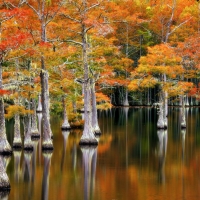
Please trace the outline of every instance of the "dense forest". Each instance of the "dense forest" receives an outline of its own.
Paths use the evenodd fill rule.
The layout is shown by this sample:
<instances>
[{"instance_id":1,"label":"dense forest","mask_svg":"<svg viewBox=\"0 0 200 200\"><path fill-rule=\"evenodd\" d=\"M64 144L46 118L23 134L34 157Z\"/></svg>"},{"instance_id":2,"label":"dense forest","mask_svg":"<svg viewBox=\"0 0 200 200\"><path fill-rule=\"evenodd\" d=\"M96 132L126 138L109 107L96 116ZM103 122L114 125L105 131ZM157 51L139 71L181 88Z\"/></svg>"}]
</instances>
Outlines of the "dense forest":
<instances>
[{"instance_id":1,"label":"dense forest","mask_svg":"<svg viewBox=\"0 0 200 200\"><path fill-rule=\"evenodd\" d=\"M50 122L51 112L63 115L62 129L69 129L73 127L83 127L83 134L79 144L99 144L94 135L100 135L101 131L98 125L97 109L108 109L114 106L154 106L158 108L158 118L157 127L163 129L167 128L168 106L180 106L182 110L181 127L186 128L184 106L194 106L199 105L199 42L200 20L200 4L194 0L147 0L143 1L133 0L114 1L106 0L37 0L1 0L0 5L0 90L1 94L0 105L0 153L11 153L12 149L6 138L5 118L15 118L15 134L13 144L13 148L23 147L20 130L20 120L23 120L24 132L24 149L29 150L33 148L31 139L40 137L37 129L36 112L42 112L43 122L43 142L42 149L47 150L53 150L52 133ZM80 116L84 111L84 121Z\"/></svg>"}]
</instances>

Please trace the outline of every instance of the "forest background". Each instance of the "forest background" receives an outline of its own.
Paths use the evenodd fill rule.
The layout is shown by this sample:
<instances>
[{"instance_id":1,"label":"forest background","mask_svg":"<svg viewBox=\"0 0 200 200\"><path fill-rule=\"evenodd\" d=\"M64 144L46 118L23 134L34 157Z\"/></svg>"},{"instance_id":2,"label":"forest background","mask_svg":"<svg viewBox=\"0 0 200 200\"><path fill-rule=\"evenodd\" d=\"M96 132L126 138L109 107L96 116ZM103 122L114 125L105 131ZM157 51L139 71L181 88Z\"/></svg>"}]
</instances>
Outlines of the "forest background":
<instances>
[{"instance_id":1,"label":"forest background","mask_svg":"<svg viewBox=\"0 0 200 200\"><path fill-rule=\"evenodd\" d=\"M35 128L35 118L36 104L41 104L38 109L42 108L43 120L43 148L52 148L52 134L49 121L50 111L59 114L64 113L64 119L63 128L83 126L83 121L78 111L85 111L83 136L81 141L86 142L88 135L93 135L93 132L100 133L96 117L97 109L106 109L112 106L154 105L159 107L158 129L167 127L167 105L181 105L184 112L184 106L199 105L199 42L200 20L200 5L198 1L192 0L183 1L179 0L126 0L121 1L115 0L72 0L1 0L0 5L0 86L2 97L0 101L1 118L0 122L2 143L0 151L6 151L8 145L5 138L5 131L4 108L8 119L14 117L17 125L20 115L27 116L27 121L24 117L25 132L29 132L30 127ZM21 143L19 130L16 135L13 144L17 146ZM25 139L25 148L30 148L30 133ZM185 127L184 115L180 126ZM38 134L32 130L32 137ZM96 142L90 136L90 143ZM89 130L92 124L93 130Z\"/></svg>"}]
</instances>

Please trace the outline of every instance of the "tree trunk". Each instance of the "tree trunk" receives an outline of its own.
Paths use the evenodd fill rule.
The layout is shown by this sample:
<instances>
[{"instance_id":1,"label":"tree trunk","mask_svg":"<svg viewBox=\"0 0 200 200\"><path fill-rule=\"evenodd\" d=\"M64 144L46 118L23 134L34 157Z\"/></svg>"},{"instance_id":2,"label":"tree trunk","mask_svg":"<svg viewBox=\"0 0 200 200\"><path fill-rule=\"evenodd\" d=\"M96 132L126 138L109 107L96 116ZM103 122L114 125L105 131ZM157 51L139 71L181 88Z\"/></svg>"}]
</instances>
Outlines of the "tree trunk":
<instances>
[{"instance_id":1,"label":"tree trunk","mask_svg":"<svg viewBox=\"0 0 200 200\"><path fill-rule=\"evenodd\" d=\"M33 151L33 143L31 139L31 118L30 114L27 114L24 118L24 137L25 135L24 144L24 149L29 151ZM29 111L31 109L29 109L30 107L28 106Z\"/></svg>"},{"instance_id":2,"label":"tree trunk","mask_svg":"<svg viewBox=\"0 0 200 200\"><path fill-rule=\"evenodd\" d=\"M16 114L15 115L14 131L14 137L13 144L13 148L17 149L21 149L22 147L22 143L20 131L20 117L18 113Z\"/></svg>"},{"instance_id":3,"label":"tree trunk","mask_svg":"<svg viewBox=\"0 0 200 200\"><path fill-rule=\"evenodd\" d=\"M10 190L10 182L4 166L3 160L3 156L1 154L0 159L0 191L5 190Z\"/></svg>"},{"instance_id":4,"label":"tree trunk","mask_svg":"<svg viewBox=\"0 0 200 200\"><path fill-rule=\"evenodd\" d=\"M164 116L163 105L163 101L160 96L160 100L158 106L159 106L158 111L158 115L157 128L160 129L164 129L165 125L164 127L164 118L163 114Z\"/></svg>"},{"instance_id":5,"label":"tree trunk","mask_svg":"<svg viewBox=\"0 0 200 200\"><path fill-rule=\"evenodd\" d=\"M49 109L49 105L48 100L49 100L47 95L48 93L47 89L48 79L48 75L46 71L42 70L40 76L41 76L41 80L42 98L42 107L43 125L43 138L42 149L45 150L53 150L53 144L51 138L51 133L50 120ZM43 67L44 64L44 59L42 56L41 61Z\"/></svg>"},{"instance_id":6,"label":"tree trunk","mask_svg":"<svg viewBox=\"0 0 200 200\"><path fill-rule=\"evenodd\" d=\"M93 131L95 135L101 135L101 131L98 124L97 108L96 101L95 86L95 80L93 79L91 79L91 91L92 107L92 125Z\"/></svg>"},{"instance_id":7,"label":"tree trunk","mask_svg":"<svg viewBox=\"0 0 200 200\"><path fill-rule=\"evenodd\" d=\"M38 99L38 103L37 112L42 112L42 106L41 99L41 95L39 95Z\"/></svg>"},{"instance_id":8,"label":"tree trunk","mask_svg":"<svg viewBox=\"0 0 200 200\"><path fill-rule=\"evenodd\" d=\"M32 119L31 134L31 138L40 138L40 135L37 127L37 123L36 110L36 106L35 99L32 99L32 111L33 109Z\"/></svg>"},{"instance_id":9,"label":"tree trunk","mask_svg":"<svg viewBox=\"0 0 200 200\"><path fill-rule=\"evenodd\" d=\"M185 104L184 97L183 96L179 97L182 99L182 103L180 113L180 122L181 128L184 128L182 129L186 128L186 124L185 113Z\"/></svg>"},{"instance_id":10,"label":"tree trunk","mask_svg":"<svg viewBox=\"0 0 200 200\"><path fill-rule=\"evenodd\" d=\"M70 124L69 124L66 110L66 106L64 96L62 102L63 100L63 119L64 117L63 122L61 129L63 130L67 130L71 129Z\"/></svg>"},{"instance_id":11,"label":"tree trunk","mask_svg":"<svg viewBox=\"0 0 200 200\"><path fill-rule=\"evenodd\" d=\"M7 140L5 124L4 107L4 102L3 97L0 97L0 154L11 154L12 152L11 146L10 145ZM1 60L0 63L0 89L4 88L3 87L2 80L2 69Z\"/></svg>"},{"instance_id":12,"label":"tree trunk","mask_svg":"<svg viewBox=\"0 0 200 200\"><path fill-rule=\"evenodd\" d=\"M82 24L82 44L83 58L84 76L84 116L85 120L84 121L84 127L83 134L80 140L79 144L82 145L98 145L97 139L95 137L92 130L91 120L91 97L90 86L89 73L88 58L87 51L88 45L86 39L86 28L84 24ZM86 1L83 1L83 5L85 8L86 10Z\"/></svg>"}]
</instances>

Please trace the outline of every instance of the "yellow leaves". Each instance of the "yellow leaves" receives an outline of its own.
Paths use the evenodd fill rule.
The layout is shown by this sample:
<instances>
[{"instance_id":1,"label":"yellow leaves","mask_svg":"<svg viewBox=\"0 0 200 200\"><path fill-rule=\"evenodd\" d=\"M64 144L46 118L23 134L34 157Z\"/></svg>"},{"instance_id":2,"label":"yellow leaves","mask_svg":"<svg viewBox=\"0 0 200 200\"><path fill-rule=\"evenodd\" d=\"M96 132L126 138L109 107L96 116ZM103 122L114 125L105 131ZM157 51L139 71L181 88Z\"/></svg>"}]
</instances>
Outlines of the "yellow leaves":
<instances>
[{"instance_id":1,"label":"yellow leaves","mask_svg":"<svg viewBox=\"0 0 200 200\"><path fill-rule=\"evenodd\" d=\"M6 108L6 112L5 117L9 119L13 117L14 117L15 114L25 115L29 114L33 114L33 111L31 110L26 110L23 106L15 105L11 105Z\"/></svg>"},{"instance_id":2,"label":"yellow leaves","mask_svg":"<svg viewBox=\"0 0 200 200\"><path fill-rule=\"evenodd\" d=\"M140 89L151 88L153 88L157 83L158 85L158 80L155 78L151 76L147 76L147 77L139 79L135 79L130 82L128 86L128 89L132 91L136 91Z\"/></svg>"}]
</instances>

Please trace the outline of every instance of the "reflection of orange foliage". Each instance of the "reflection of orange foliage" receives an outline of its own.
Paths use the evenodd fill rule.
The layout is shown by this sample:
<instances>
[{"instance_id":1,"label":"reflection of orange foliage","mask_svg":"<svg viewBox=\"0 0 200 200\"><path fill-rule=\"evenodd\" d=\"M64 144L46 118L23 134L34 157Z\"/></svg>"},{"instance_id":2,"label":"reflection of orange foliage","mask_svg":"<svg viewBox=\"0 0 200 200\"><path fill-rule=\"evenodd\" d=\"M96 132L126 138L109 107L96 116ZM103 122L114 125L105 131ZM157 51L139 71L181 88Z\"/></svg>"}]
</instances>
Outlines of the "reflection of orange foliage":
<instances>
[{"instance_id":1,"label":"reflection of orange foliage","mask_svg":"<svg viewBox=\"0 0 200 200\"><path fill-rule=\"evenodd\" d=\"M112 136L110 135L105 135L107 136L102 135L100 141L98 145L98 154L104 153L105 152L109 150L110 149L110 145L112 140Z\"/></svg>"}]
</instances>

